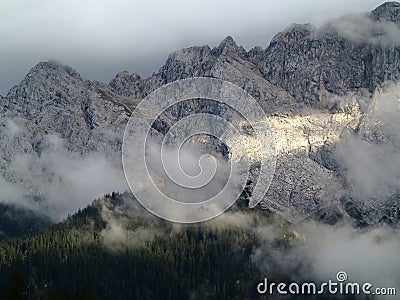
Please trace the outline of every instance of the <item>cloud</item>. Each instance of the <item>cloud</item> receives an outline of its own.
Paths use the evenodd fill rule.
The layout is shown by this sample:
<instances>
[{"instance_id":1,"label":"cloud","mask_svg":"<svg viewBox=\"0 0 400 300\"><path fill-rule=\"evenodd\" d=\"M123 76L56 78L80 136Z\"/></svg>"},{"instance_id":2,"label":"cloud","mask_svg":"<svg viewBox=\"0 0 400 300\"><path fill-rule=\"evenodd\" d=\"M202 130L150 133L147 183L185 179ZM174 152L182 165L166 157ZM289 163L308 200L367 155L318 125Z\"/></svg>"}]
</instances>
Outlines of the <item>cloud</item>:
<instances>
[{"instance_id":1,"label":"cloud","mask_svg":"<svg viewBox=\"0 0 400 300\"><path fill-rule=\"evenodd\" d=\"M85 157L78 153L69 152L64 149L63 140L55 135L51 135L45 140L43 150L40 155L35 152L29 153L16 153L9 167L9 171L13 174L14 178L19 178L15 184L0 178L0 184L3 193L1 199L3 201L27 207L45 214L56 221L91 203L94 199L112 191L124 191L128 189L121 167L115 165L99 153L91 153Z\"/></svg>"},{"instance_id":2,"label":"cloud","mask_svg":"<svg viewBox=\"0 0 400 300\"><path fill-rule=\"evenodd\" d=\"M310 258L314 276L325 280L334 276L336 271L345 270L348 274L351 280L355 280L361 282L370 282L375 285L400 287L400 279L398 271L400 268L400 263L396 258L400 249L400 236L398 232L388 228L380 227L367 231L363 231L346 226L338 227L329 227L313 224L307 224L305 231L305 239L310 242L302 249L310 254L306 255Z\"/></svg>"},{"instance_id":3,"label":"cloud","mask_svg":"<svg viewBox=\"0 0 400 300\"><path fill-rule=\"evenodd\" d=\"M31 66L39 62L54 58L77 69L81 74L92 79L108 81L118 72L125 69L145 75L155 72L170 53L181 48L196 45L217 45L226 35L232 35L238 43L248 48L258 45L266 47L272 37L290 23L306 23L316 21L326 15L338 16L344 13L369 11L382 2L377 0L358 0L350 2L342 0L328 3L323 1L309 0L301 2L288 0L273 3L266 1L256 0L249 3L241 1L212 1L190 2L181 0L167 1L137 1L119 0L111 2L102 0L96 1L63 0L59 1L39 0L34 3L28 0L22 1L3 0L0 5L0 35L5 41L0 50L0 94L5 94L10 87L18 82Z\"/></svg>"},{"instance_id":4,"label":"cloud","mask_svg":"<svg viewBox=\"0 0 400 300\"><path fill-rule=\"evenodd\" d=\"M6 130L5 131L9 136L11 138L15 137L17 135L21 132L21 128L14 120L7 118L5 121L4 125Z\"/></svg>"},{"instance_id":5,"label":"cloud","mask_svg":"<svg viewBox=\"0 0 400 300\"><path fill-rule=\"evenodd\" d=\"M256 219L257 218L250 213L245 213L238 211L228 211L224 213L213 219L206 222L205 225L216 229L221 228L238 227L240 228L247 229L254 225L254 223Z\"/></svg>"},{"instance_id":6,"label":"cloud","mask_svg":"<svg viewBox=\"0 0 400 300\"><path fill-rule=\"evenodd\" d=\"M400 278L399 273L400 263L397 258L400 250L400 236L397 230L386 227L379 227L367 230L357 229L348 224L342 224L335 226L330 226L307 221L297 227L296 240L288 247L282 247L282 235L271 227L261 227L255 231L262 242L262 246L256 248L252 256L252 260L268 278L286 275L298 282L306 281L325 282L330 279L335 280L338 271L345 271L348 275L348 281L361 283L368 282L377 287L391 287L400 288Z\"/></svg>"},{"instance_id":7,"label":"cloud","mask_svg":"<svg viewBox=\"0 0 400 300\"><path fill-rule=\"evenodd\" d=\"M347 15L340 18L328 21L322 28L326 28L326 26L333 28L338 34L347 39L357 42L361 42L373 44L400 46L400 27L395 23L384 21L375 21L367 14L359 14L357 15Z\"/></svg>"},{"instance_id":8,"label":"cloud","mask_svg":"<svg viewBox=\"0 0 400 300\"><path fill-rule=\"evenodd\" d=\"M99 201L100 205L101 216L106 225L101 232L102 241L109 251L116 251L123 250L130 247L136 247L152 241L157 237L166 237L168 232L169 227L161 224L162 220L151 214L140 205L130 192L121 194L117 194L111 197L109 196L104 197Z\"/></svg>"},{"instance_id":9,"label":"cloud","mask_svg":"<svg viewBox=\"0 0 400 300\"><path fill-rule=\"evenodd\" d=\"M338 151L346 170L347 181L350 185L352 191L359 199L374 198L384 199L393 195L400 190L400 150L395 144L378 145L368 142L358 137L349 137L349 138L338 147Z\"/></svg>"},{"instance_id":10,"label":"cloud","mask_svg":"<svg viewBox=\"0 0 400 300\"><path fill-rule=\"evenodd\" d=\"M0 177L0 189L1 193L0 198L0 202L2 203L11 204L9 203L15 204L18 206L32 210L38 210L38 205L27 200L24 191L16 185L5 180L4 178Z\"/></svg>"},{"instance_id":11,"label":"cloud","mask_svg":"<svg viewBox=\"0 0 400 300\"><path fill-rule=\"evenodd\" d=\"M102 230L100 234L103 239L103 243L107 246L109 250L116 251L126 249L126 247L133 247L144 244L144 243L153 241L156 237L160 235L160 230L144 227L138 227L133 230L127 229L120 221L115 219L113 220L109 219L107 222L106 228Z\"/></svg>"},{"instance_id":12,"label":"cloud","mask_svg":"<svg viewBox=\"0 0 400 300\"><path fill-rule=\"evenodd\" d=\"M388 84L376 92L360 124L359 134L351 136L345 139L337 146L335 155L339 158L339 161L345 171L345 175L353 196L363 201L373 197L382 201L399 193L400 189L400 111L399 103L400 91L400 84Z\"/></svg>"}]
</instances>

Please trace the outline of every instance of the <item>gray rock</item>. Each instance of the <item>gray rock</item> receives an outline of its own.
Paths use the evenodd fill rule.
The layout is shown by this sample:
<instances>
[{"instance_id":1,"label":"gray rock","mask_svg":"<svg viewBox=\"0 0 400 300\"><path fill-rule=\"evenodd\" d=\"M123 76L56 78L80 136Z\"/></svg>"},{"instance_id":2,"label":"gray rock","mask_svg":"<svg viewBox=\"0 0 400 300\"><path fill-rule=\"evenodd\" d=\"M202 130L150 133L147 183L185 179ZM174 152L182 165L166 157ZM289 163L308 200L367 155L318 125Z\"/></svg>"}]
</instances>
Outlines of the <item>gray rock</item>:
<instances>
[{"instance_id":1,"label":"gray rock","mask_svg":"<svg viewBox=\"0 0 400 300\"><path fill-rule=\"evenodd\" d=\"M394 2L388 2L384 3L375 9L371 12L371 17L375 20L380 21L384 20L384 21L400 23L400 3L398 2L392 1Z\"/></svg>"},{"instance_id":2,"label":"gray rock","mask_svg":"<svg viewBox=\"0 0 400 300\"><path fill-rule=\"evenodd\" d=\"M77 155L83 157L87 157L94 153L102 155L116 166L121 166L120 157L123 131L128 118L125 107L117 104L118 96L106 85L85 80L73 69L55 62L42 62L33 67L19 84L11 89L5 98L1 98L0 107L0 177L17 184L30 194L34 195L43 193L35 183L38 178L42 178L41 182L51 182L55 185L59 184L55 174L49 174L46 165L41 164L37 165L33 164L43 156L43 151L49 151L63 155ZM29 174L22 174L15 169L15 164L22 163L20 156L28 157L33 169ZM115 95L113 102L103 95Z\"/></svg>"}]
</instances>

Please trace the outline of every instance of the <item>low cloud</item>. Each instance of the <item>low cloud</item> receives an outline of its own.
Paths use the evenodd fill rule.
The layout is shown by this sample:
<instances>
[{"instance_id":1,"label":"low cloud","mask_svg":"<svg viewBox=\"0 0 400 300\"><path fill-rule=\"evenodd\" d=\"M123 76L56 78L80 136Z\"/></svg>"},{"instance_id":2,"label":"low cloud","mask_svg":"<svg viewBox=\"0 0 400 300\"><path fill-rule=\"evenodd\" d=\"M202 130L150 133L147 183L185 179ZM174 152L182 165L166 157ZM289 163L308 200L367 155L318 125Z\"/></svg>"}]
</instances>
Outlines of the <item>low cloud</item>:
<instances>
[{"instance_id":1,"label":"low cloud","mask_svg":"<svg viewBox=\"0 0 400 300\"><path fill-rule=\"evenodd\" d=\"M108 248L109 250L116 251L130 247L135 247L139 245L153 241L156 237L161 235L159 230L152 228L142 227L138 227L134 229L130 230L126 228L121 220L113 219L114 220L108 219L107 222L106 228L102 230L100 234L102 238L104 243Z\"/></svg>"},{"instance_id":2,"label":"low cloud","mask_svg":"<svg viewBox=\"0 0 400 300\"><path fill-rule=\"evenodd\" d=\"M121 167L114 164L99 153L91 153L86 156L76 153L65 151L63 144L63 140L55 135L51 135L45 141L41 154L35 152L27 153L17 153L12 160L8 171L15 178L16 184L0 178L0 185L2 189L2 202L12 203L38 211L47 215L55 221L59 220L69 213L73 213L89 204L96 198L113 191L124 191L128 189Z\"/></svg>"},{"instance_id":3,"label":"low cloud","mask_svg":"<svg viewBox=\"0 0 400 300\"><path fill-rule=\"evenodd\" d=\"M262 246L255 249L251 259L268 278L283 276L289 277L298 282L305 281L325 282L331 279L336 281L336 274L340 271L345 271L348 275L348 281L361 283L368 282L377 287L391 287L400 288L400 262L397 257L400 250L400 235L396 230L386 227L379 227L368 230L357 229L348 224L343 224L336 226L323 225L312 222L300 224L296 229L296 238L290 247L285 248L277 241L282 240L282 235L271 227L257 228L256 233L262 241Z\"/></svg>"},{"instance_id":4,"label":"low cloud","mask_svg":"<svg viewBox=\"0 0 400 300\"><path fill-rule=\"evenodd\" d=\"M347 139L339 146L338 151L346 170L347 181L350 186L353 195L360 199L376 198L385 199L392 196L398 192L400 188L400 149L394 144L377 145L366 141L359 137L352 136Z\"/></svg>"},{"instance_id":5,"label":"low cloud","mask_svg":"<svg viewBox=\"0 0 400 300\"><path fill-rule=\"evenodd\" d=\"M24 191L15 184L9 182L4 179L5 178L0 177L0 189L1 193L0 198L0 203L10 204L14 204L23 208L29 209L32 210L38 210L38 205L28 200L27 199L25 194Z\"/></svg>"},{"instance_id":6,"label":"low cloud","mask_svg":"<svg viewBox=\"0 0 400 300\"><path fill-rule=\"evenodd\" d=\"M357 42L361 42L373 44L398 46L400 45L400 28L396 23L384 21L383 20L377 21L373 20L369 14L358 14L356 15L347 15L340 18L327 21L321 29L332 28L341 36L347 39Z\"/></svg>"},{"instance_id":7,"label":"low cloud","mask_svg":"<svg viewBox=\"0 0 400 300\"><path fill-rule=\"evenodd\" d=\"M157 237L166 237L168 232L169 227L160 225L163 221L143 208L130 192L120 194L116 194L112 196L105 196L99 201L102 220L105 222L106 226L100 233L103 242L109 251L113 252L123 250L132 247L137 247L152 241Z\"/></svg>"},{"instance_id":8,"label":"low cloud","mask_svg":"<svg viewBox=\"0 0 400 300\"><path fill-rule=\"evenodd\" d=\"M400 192L400 109L399 104L400 84L391 83L376 92L359 126L359 133L348 137L341 142L337 147L336 154L344 170L345 175L352 194L355 198L365 201L370 198L381 199L382 202L389 198L394 196Z\"/></svg>"}]
</instances>

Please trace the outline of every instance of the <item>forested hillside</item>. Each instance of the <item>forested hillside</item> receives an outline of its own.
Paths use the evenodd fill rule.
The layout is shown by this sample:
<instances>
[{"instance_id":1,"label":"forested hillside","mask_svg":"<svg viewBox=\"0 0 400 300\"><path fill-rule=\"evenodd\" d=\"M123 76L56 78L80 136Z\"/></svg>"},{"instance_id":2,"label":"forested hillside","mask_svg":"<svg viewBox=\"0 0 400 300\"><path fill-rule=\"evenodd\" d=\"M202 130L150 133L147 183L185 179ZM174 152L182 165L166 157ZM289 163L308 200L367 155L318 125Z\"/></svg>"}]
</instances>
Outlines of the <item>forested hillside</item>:
<instances>
[{"instance_id":1,"label":"forested hillside","mask_svg":"<svg viewBox=\"0 0 400 300\"><path fill-rule=\"evenodd\" d=\"M106 202L110 205L118 205L123 196L114 194L97 202L42 233L0 242L0 283L3 299L170 299L204 299L208 298L223 299L252 298L256 292L254 287L261 274L250 262L251 249L257 245L257 239L252 231L235 226L209 226L208 224L174 227L173 223L167 223L150 216L151 221L134 219L128 226L132 230L139 228L158 230L152 239L133 242L120 243L107 241L102 233L108 226L102 215L101 203ZM268 221L270 215L266 212L262 212L256 219Z\"/></svg>"}]
</instances>

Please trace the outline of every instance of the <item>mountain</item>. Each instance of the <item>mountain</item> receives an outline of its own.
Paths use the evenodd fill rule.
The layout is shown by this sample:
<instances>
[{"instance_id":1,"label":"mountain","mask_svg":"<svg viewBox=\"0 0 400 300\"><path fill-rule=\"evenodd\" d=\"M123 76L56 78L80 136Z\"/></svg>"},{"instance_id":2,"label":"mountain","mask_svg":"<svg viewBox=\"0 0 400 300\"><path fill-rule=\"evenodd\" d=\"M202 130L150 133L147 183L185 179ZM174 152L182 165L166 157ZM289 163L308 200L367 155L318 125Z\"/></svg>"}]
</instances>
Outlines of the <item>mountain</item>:
<instances>
[{"instance_id":1,"label":"mountain","mask_svg":"<svg viewBox=\"0 0 400 300\"><path fill-rule=\"evenodd\" d=\"M115 177L111 171L111 167L120 168L120 152L124 128L128 118L129 110L118 103L120 97L107 85L82 79L78 73L70 67L51 61L37 64L28 73L19 85L13 87L1 102L0 151L0 166L1 171L0 184L5 202L17 202L25 208L46 212L54 221L66 216L68 211L75 211L81 206L75 198L85 197L85 193L95 182L86 182L99 173L99 168L110 169L110 176ZM63 198L64 205L54 210L45 198L58 198L67 195ZM99 190L94 189L88 196L93 199L99 194L107 192L101 190L102 181ZM66 190L74 190L79 193L69 195ZM40 199L44 201L32 201L31 198ZM113 185L117 181L110 179Z\"/></svg>"},{"instance_id":2,"label":"mountain","mask_svg":"<svg viewBox=\"0 0 400 300\"><path fill-rule=\"evenodd\" d=\"M23 133L27 142L23 144L9 145L11 149L20 149L26 152L32 152L41 153L41 144L46 136L56 133L66 142L65 146L68 151L85 153L95 150L100 150L109 155L118 151L121 144L120 140L113 141L104 136L107 130L118 133L114 136L119 136L127 117L124 109L105 98L110 92L115 101L119 100L107 86L99 83L83 80L79 74L71 68L53 61L40 63L32 68L18 86L13 87L2 102L3 117L21 119L22 124L15 124L25 129ZM17 138L16 142L21 141Z\"/></svg>"},{"instance_id":3,"label":"mountain","mask_svg":"<svg viewBox=\"0 0 400 300\"><path fill-rule=\"evenodd\" d=\"M146 78L124 71L119 73L107 84L84 79L72 68L53 61L39 63L31 69L21 82L0 99L0 173L9 192L2 196L5 202L19 202L27 209L47 211L56 220L85 205L104 190L94 190L87 195L83 191L101 174L109 175L101 180L100 188L123 189L120 156L123 132L130 114L139 101L159 87L176 80L196 76L214 77L232 82L250 93L264 109L276 133L278 161L273 183L260 206L281 213L288 208L300 213L286 217L295 223L327 206L343 217L349 215L361 224L375 224L381 222L398 222L399 206L394 201L398 186L392 187L392 192L381 199L370 193L360 195L353 185L347 160L339 155L345 141L355 136L367 141L372 145L379 145L380 141L372 138L376 133L367 122L376 112L369 108L369 104L383 97L388 81L397 82L400 78L400 47L396 39L399 35L399 3L391 2L380 6L367 15L350 16L319 26L293 24L275 36L266 48L256 47L248 51L237 45L231 37L227 37L216 47L198 46L180 50L171 54L159 71ZM195 112L201 109L196 101L191 101L165 112L163 122L169 126L189 112ZM216 103L208 102L202 106L216 113L221 111ZM258 175L253 174L247 186L250 194ZM396 137L380 132L392 145ZM65 201L56 200L63 195L68 195L72 191L80 191L67 197ZM155 124L154 129L161 133L166 128ZM39 201L24 200L26 195ZM91 179L90 184L84 180Z\"/></svg>"}]
</instances>

